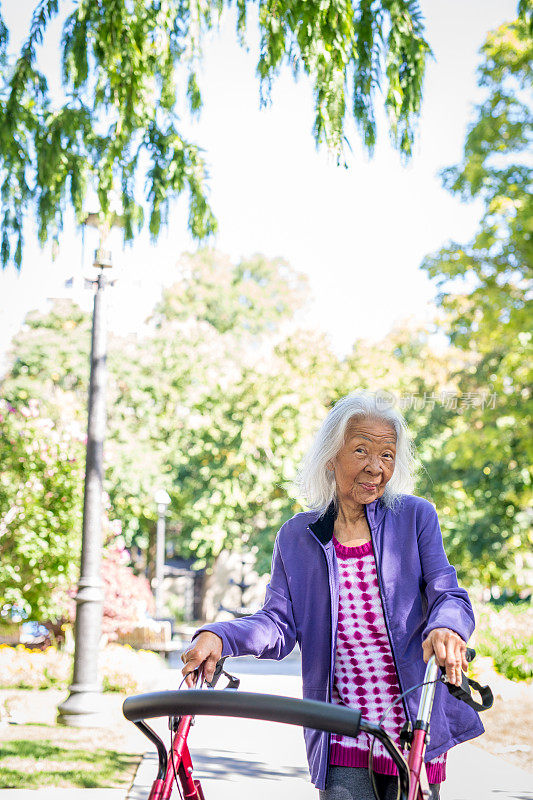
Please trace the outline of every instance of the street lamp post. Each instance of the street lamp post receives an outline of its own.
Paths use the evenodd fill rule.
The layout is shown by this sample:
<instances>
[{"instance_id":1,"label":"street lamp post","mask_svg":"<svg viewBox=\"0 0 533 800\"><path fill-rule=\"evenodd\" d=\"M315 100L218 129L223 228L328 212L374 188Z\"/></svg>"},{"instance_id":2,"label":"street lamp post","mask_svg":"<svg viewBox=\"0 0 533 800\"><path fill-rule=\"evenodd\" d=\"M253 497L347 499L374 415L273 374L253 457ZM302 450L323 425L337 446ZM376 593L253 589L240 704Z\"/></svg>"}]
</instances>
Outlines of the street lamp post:
<instances>
[{"instance_id":1,"label":"street lamp post","mask_svg":"<svg viewBox=\"0 0 533 800\"><path fill-rule=\"evenodd\" d=\"M165 555L165 522L166 512L171 500L168 494L165 490L160 490L156 492L154 499L157 505L158 515L156 534L155 600L156 611L155 613L156 619L161 619L163 615L163 586Z\"/></svg>"},{"instance_id":2,"label":"street lamp post","mask_svg":"<svg viewBox=\"0 0 533 800\"><path fill-rule=\"evenodd\" d=\"M102 703L101 686L98 680L98 652L101 633L103 594L101 575L102 533L102 502L104 467L103 452L106 425L107 341L107 330L105 310L105 287L108 282L103 269L112 266L111 253L103 248L108 229L100 228L100 246L96 252L94 265L99 271L97 279L93 282L96 288L94 300L88 408L88 417L80 578L76 598L75 646L73 681L69 688L69 696L58 708L58 722L72 727L83 727L104 724Z\"/></svg>"}]
</instances>

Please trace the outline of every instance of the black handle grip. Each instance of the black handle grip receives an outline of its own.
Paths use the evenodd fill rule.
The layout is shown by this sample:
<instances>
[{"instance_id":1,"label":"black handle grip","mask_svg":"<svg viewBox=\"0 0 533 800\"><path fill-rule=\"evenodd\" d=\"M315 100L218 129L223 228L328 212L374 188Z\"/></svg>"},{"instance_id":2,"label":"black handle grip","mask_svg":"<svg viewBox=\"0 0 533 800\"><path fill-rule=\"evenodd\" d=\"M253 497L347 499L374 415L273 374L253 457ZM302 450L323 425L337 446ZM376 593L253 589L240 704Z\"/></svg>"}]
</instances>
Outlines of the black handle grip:
<instances>
[{"instance_id":1,"label":"black handle grip","mask_svg":"<svg viewBox=\"0 0 533 800\"><path fill-rule=\"evenodd\" d=\"M476 657L476 653L475 649L467 647L466 650L465 656L468 663L472 662L475 658ZM440 666L440 669L443 674L445 674L446 670L444 666Z\"/></svg>"},{"instance_id":2,"label":"black handle grip","mask_svg":"<svg viewBox=\"0 0 533 800\"><path fill-rule=\"evenodd\" d=\"M268 720L307 727L354 737L359 733L361 721L361 711L318 701L242 692L230 692L223 690L178 690L152 693L126 698L123 705L124 717L133 722L163 716L200 715L230 716Z\"/></svg>"}]
</instances>

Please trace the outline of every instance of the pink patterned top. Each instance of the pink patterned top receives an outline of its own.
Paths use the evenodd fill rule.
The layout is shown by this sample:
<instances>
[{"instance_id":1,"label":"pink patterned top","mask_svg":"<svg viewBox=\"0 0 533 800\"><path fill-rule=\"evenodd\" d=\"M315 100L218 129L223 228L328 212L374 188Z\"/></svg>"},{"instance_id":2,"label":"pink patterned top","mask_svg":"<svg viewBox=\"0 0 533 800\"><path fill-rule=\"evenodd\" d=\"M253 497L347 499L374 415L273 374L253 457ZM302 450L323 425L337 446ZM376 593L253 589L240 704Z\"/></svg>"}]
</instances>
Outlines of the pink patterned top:
<instances>
[{"instance_id":1,"label":"pink patterned top","mask_svg":"<svg viewBox=\"0 0 533 800\"><path fill-rule=\"evenodd\" d=\"M386 709L400 697L399 685L383 614L375 561L371 541L356 547L346 547L333 538L339 566L339 609L333 695L333 702L359 708L367 720L377 723ZM356 739L333 734L331 739L330 764L342 766L367 767L372 736L362 733ZM382 725L398 744L401 730L406 718L401 700L388 714ZM396 768L380 743L375 741L373 755L373 765L376 772L388 775L396 774ZM442 783L445 778L446 753L426 764L429 783Z\"/></svg>"}]
</instances>

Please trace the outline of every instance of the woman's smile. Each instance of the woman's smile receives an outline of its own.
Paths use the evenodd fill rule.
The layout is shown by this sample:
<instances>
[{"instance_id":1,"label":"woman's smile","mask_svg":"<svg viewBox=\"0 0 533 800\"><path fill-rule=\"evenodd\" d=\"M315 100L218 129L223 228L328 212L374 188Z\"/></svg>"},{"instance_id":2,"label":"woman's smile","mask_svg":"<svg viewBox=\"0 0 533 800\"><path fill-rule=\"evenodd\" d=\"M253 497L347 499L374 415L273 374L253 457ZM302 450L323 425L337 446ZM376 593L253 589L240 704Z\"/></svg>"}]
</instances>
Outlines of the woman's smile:
<instances>
[{"instance_id":1,"label":"woman's smile","mask_svg":"<svg viewBox=\"0 0 533 800\"><path fill-rule=\"evenodd\" d=\"M377 484L373 484L361 483L360 484L365 490L369 491L373 491L377 488Z\"/></svg>"}]
</instances>

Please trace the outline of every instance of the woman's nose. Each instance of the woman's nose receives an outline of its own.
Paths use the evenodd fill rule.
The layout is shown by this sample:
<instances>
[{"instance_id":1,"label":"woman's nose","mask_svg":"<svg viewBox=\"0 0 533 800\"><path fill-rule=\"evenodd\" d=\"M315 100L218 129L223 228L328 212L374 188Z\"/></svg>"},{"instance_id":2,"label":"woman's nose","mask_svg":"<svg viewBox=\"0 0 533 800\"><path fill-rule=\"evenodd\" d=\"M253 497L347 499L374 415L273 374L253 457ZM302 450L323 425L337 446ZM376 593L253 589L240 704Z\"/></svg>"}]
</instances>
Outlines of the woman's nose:
<instances>
[{"instance_id":1,"label":"woman's nose","mask_svg":"<svg viewBox=\"0 0 533 800\"><path fill-rule=\"evenodd\" d=\"M379 460L379 458L370 456L367 463L366 470L372 473L372 475L376 475L381 473L381 466Z\"/></svg>"}]
</instances>

